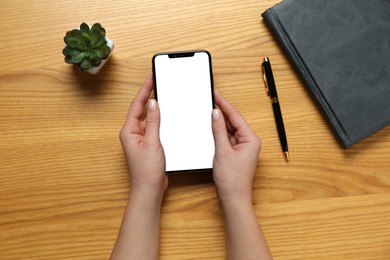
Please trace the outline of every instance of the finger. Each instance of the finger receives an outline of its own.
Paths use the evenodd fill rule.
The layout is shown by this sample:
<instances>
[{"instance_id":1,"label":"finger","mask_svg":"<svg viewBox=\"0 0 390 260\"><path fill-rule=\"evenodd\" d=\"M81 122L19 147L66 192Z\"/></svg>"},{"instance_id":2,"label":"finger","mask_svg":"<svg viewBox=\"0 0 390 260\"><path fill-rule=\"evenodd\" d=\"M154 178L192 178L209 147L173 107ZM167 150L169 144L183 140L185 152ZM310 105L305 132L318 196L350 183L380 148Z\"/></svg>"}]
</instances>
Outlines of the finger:
<instances>
[{"instance_id":1,"label":"finger","mask_svg":"<svg viewBox=\"0 0 390 260\"><path fill-rule=\"evenodd\" d=\"M233 135L235 134L236 130L232 127L231 123L227 120L225 120L228 133L232 134Z\"/></svg>"},{"instance_id":2,"label":"finger","mask_svg":"<svg viewBox=\"0 0 390 260\"><path fill-rule=\"evenodd\" d=\"M160 142L159 136L160 120L160 113L158 104L155 99L151 99L148 103L147 113L145 121L145 140L148 142L152 143L156 143Z\"/></svg>"},{"instance_id":3,"label":"finger","mask_svg":"<svg viewBox=\"0 0 390 260\"><path fill-rule=\"evenodd\" d=\"M141 120L143 116L145 107L145 105L153 89L154 84L153 83L153 78L150 74L142 86L133 100L129 109L126 120L125 125L129 126L132 122L137 122Z\"/></svg>"},{"instance_id":4,"label":"finger","mask_svg":"<svg viewBox=\"0 0 390 260\"><path fill-rule=\"evenodd\" d=\"M233 136L236 131L228 120L225 119L225 121L228 133L232 134ZM217 101L220 102L221 102L220 98L224 99L222 95L220 94L218 90L214 90L215 94L215 98L220 100ZM227 102L226 99L225 101ZM219 96L216 96L217 95Z\"/></svg>"},{"instance_id":5,"label":"finger","mask_svg":"<svg viewBox=\"0 0 390 260\"><path fill-rule=\"evenodd\" d=\"M224 117L220 109L214 109L212 113L212 129L214 137L215 145L216 149L216 153L223 151L229 148L231 148L231 145L228 138L228 133L227 131L225 122Z\"/></svg>"},{"instance_id":6,"label":"finger","mask_svg":"<svg viewBox=\"0 0 390 260\"><path fill-rule=\"evenodd\" d=\"M249 126L245 120L239 112L225 99L222 96L219 92L215 92L215 101L218 106L221 110L227 121L229 126L229 132L232 133L238 130L244 134L249 134L253 133ZM231 130L236 130L234 131Z\"/></svg>"}]
</instances>

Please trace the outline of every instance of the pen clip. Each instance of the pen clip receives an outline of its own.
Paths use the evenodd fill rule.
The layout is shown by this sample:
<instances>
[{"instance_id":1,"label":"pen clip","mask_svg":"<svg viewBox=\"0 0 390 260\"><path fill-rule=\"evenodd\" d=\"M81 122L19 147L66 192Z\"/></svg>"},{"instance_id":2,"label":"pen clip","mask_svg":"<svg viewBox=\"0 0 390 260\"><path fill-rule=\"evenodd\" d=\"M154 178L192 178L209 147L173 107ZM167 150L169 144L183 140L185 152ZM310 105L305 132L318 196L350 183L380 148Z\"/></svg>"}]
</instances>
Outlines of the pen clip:
<instances>
[{"instance_id":1,"label":"pen clip","mask_svg":"<svg viewBox=\"0 0 390 260\"><path fill-rule=\"evenodd\" d=\"M263 78L265 85L265 90L268 96L270 96L270 94L267 80L266 75L264 70L264 66L262 66L263 68Z\"/></svg>"}]
</instances>

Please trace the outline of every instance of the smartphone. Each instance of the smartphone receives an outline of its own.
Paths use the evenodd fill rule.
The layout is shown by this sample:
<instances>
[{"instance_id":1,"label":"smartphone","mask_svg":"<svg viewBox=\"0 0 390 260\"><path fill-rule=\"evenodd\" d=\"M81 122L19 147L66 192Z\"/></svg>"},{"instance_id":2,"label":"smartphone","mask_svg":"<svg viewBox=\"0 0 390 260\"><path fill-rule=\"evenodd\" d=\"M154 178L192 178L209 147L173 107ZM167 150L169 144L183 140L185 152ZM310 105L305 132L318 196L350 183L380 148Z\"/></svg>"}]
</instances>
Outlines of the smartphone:
<instances>
[{"instance_id":1,"label":"smartphone","mask_svg":"<svg viewBox=\"0 0 390 260\"><path fill-rule=\"evenodd\" d=\"M213 78L211 56L209 52L204 50L197 50L195 51L186 51L163 53L158 53L154 55L152 61L155 86L154 93L159 105L161 118L160 125L160 139L165 153L166 161L166 172L175 172L212 169L215 149L214 140L212 132L212 123L211 118L214 105Z\"/></svg>"}]
</instances>

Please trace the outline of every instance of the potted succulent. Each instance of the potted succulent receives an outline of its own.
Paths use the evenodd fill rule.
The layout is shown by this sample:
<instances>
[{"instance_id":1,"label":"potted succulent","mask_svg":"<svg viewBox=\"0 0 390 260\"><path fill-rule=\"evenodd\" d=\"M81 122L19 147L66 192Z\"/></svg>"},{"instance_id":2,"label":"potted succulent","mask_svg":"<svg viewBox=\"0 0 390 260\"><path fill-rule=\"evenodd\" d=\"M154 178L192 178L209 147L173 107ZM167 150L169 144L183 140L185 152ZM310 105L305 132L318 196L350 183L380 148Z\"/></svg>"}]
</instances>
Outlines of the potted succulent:
<instances>
[{"instance_id":1,"label":"potted succulent","mask_svg":"<svg viewBox=\"0 0 390 260\"><path fill-rule=\"evenodd\" d=\"M114 43L110 39L106 37L106 31L98 22L90 26L84 22L80 25L79 29L75 29L67 32L64 38L65 46L62 52L65 57L65 62L69 64L74 64L79 70L86 71L92 74L96 74L108 59L112 52L114 47Z\"/></svg>"}]
</instances>

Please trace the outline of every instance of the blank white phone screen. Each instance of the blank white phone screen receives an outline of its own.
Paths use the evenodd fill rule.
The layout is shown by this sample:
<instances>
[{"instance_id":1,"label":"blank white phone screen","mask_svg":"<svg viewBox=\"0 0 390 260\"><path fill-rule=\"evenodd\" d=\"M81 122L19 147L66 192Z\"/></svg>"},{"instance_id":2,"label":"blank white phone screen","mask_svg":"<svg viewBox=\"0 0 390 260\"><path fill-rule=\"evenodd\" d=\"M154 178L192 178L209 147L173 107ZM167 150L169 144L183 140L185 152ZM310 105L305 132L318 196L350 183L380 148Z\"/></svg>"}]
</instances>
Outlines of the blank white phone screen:
<instances>
[{"instance_id":1,"label":"blank white phone screen","mask_svg":"<svg viewBox=\"0 0 390 260\"><path fill-rule=\"evenodd\" d=\"M215 149L212 131L211 119L213 107L212 89L210 71L209 55L205 52L195 52L193 56L171 58L166 54L162 54L155 56L154 60L157 97L161 115L160 136L166 159L166 171L180 171L200 169L208 169L212 168Z\"/></svg>"}]
</instances>

